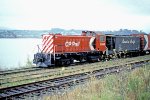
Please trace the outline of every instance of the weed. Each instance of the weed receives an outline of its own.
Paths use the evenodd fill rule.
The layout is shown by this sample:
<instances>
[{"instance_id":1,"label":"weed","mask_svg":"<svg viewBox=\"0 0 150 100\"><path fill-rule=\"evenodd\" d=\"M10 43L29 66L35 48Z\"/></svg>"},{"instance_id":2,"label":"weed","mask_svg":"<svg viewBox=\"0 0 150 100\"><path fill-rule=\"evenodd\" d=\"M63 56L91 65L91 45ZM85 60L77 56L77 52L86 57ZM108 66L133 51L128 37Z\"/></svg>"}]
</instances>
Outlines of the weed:
<instances>
[{"instance_id":1,"label":"weed","mask_svg":"<svg viewBox=\"0 0 150 100\"><path fill-rule=\"evenodd\" d=\"M67 92L61 95L61 94L53 96L47 96L46 98L44 97L42 98L49 100L60 100L58 99L65 100L150 100L150 65L148 65L141 68L133 70L135 71L129 72L122 72L118 74L108 75L105 78L98 80L94 77L92 75L91 78L89 82L84 85L82 85L75 89L71 92Z\"/></svg>"},{"instance_id":2,"label":"weed","mask_svg":"<svg viewBox=\"0 0 150 100\"><path fill-rule=\"evenodd\" d=\"M32 62L29 57L28 55L26 63L26 67L32 67L33 65L32 66Z\"/></svg>"}]
</instances>

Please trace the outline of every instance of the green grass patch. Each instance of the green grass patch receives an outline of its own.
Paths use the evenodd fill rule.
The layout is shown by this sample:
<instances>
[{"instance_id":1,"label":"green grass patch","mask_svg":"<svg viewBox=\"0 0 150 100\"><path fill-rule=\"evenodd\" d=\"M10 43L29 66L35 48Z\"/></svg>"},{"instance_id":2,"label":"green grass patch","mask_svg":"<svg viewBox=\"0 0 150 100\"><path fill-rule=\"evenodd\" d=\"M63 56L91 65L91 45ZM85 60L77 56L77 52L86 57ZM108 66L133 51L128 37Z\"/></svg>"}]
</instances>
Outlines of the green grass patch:
<instances>
[{"instance_id":1,"label":"green grass patch","mask_svg":"<svg viewBox=\"0 0 150 100\"><path fill-rule=\"evenodd\" d=\"M60 100L58 99L65 100L150 100L150 65L144 65L143 67L133 70L135 71L129 72L122 72L118 74L108 75L104 78L100 80L98 80L92 77L90 81L86 84L75 89L71 92L67 92L63 94L51 96L47 96L43 97L43 99L50 100Z\"/></svg>"}]
</instances>

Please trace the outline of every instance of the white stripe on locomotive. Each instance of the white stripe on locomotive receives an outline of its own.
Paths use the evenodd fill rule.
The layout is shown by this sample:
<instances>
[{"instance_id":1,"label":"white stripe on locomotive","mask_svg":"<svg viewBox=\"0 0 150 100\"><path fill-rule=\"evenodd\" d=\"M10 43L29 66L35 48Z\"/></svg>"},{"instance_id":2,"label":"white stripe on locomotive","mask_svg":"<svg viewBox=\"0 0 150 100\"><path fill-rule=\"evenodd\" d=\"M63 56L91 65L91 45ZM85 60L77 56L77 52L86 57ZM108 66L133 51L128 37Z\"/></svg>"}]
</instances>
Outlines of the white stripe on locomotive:
<instances>
[{"instance_id":1,"label":"white stripe on locomotive","mask_svg":"<svg viewBox=\"0 0 150 100\"><path fill-rule=\"evenodd\" d=\"M43 51L47 53L48 53L49 48L52 48L53 46L53 41L55 40L51 39L48 43L48 45L46 45Z\"/></svg>"},{"instance_id":2,"label":"white stripe on locomotive","mask_svg":"<svg viewBox=\"0 0 150 100\"><path fill-rule=\"evenodd\" d=\"M95 39L95 37L92 37L89 42L89 46L92 51L95 50L93 46L93 43Z\"/></svg>"},{"instance_id":3,"label":"white stripe on locomotive","mask_svg":"<svg viewBox=\"0 0 150 100\"><path fill-rule=\"evenodd\" d=\"M146 35L144 35L145 41L146 39L146 44L144 48L144 50L147 50L148 48L148 36Z\"/></svg>"},{"instance_id":4,"label":"white stripe on locomotive","mask_svg":"<svg viewBox=\"0 0 150 100\"><path fill-rule=\"evenodd\" d=\"M46 53L50 52L49 51L53 46L53 44L52 44L48 46L47 47L45 50Z\"/></svg>"},{"instance_id":5,"label":"white stripe on locomotive","mask_svg":"<svg viewBox=\"0 0 150 100\"><path fill-rule=\"evenodd\" d=\"M52 40L53 36L49 36L48 38L47 36L47 40L46 38L43 44L43 50L41 51L46 52L45 49L46 51L48 47L52 44L53 40L53 38Z\"/></svg>"},{"instance_id":6,"label":"white stripe on locomotive","mask_svg":"<svg viewBox=\"0 0 150 100\"><path fill-rule=\"evenodd\" d=\"M51 39L51 40L48 44L47 46L46 44L46 49L45 47L44 52L47 52L48 48L53 44L53 39Z\"/></svg>"},{"instance_id":7,"label":"white stripe on locomotive","mask_svg":"<svg viewBox=\"0 0 150 100\"><path fill-rule=\"evenodd\" d=\"M51 35L43 35L43 38L42 43L45 44L45 43L50 36Z\"/></svg>"},{"instance_id":8,"label":"white stripe on locomotive","mask_svg":"<svg viewBox=\"0 0 150 100\"><path fill-rule=\"evenodd\" d=\"M46 45L45 44L50 36L49 35L47 36L48 35L44 35L42 43L42 50L43 52L46 47Z\"/></svg>"},{"instance_id":9,"label":"white stripe on locomotive","mask_svg":"<svg viewBox=\"0 0 150 100\"><path fill-rule=\"evenodd\" d=\"M49 53L53 53L53 49L54 45L52 44L47 51Z\"/></svg>"},{"instance_id":10,"label":"white stripe on locomotive","mask_svg":"<svg viewBox=\"0 0 150 100\"><path fill-rule=\"evenodd\" d=\"M43 44L44 47L48 45L49 41L51 40L53 36L49 36L49 38L48 36L46 40Z\"/></svg>"}]
</instances>

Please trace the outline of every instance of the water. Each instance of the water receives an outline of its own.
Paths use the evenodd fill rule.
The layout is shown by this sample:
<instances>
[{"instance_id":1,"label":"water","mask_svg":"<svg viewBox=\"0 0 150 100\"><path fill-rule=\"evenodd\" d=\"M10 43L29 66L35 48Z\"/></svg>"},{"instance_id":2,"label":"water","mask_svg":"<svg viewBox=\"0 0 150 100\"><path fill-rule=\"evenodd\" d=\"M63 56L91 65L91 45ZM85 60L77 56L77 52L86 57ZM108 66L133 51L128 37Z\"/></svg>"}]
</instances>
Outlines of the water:
<instances>
[{"instance_id":1,"label":"water","mask_svg":"<svg viewBox=\"0 0 150 100\"><path fill-rule=\"evenodd\" d=\"M18 38L20 39L0 39L0 70L4 70L9 69L18 68L22 66L25 66L28 58L32 61L33 59L34 53L38 52L37 51L37 45L42 43L40 42L42 41L41 39L27 38L28 39L22 38Z\"/></svg>"}]
</instances>

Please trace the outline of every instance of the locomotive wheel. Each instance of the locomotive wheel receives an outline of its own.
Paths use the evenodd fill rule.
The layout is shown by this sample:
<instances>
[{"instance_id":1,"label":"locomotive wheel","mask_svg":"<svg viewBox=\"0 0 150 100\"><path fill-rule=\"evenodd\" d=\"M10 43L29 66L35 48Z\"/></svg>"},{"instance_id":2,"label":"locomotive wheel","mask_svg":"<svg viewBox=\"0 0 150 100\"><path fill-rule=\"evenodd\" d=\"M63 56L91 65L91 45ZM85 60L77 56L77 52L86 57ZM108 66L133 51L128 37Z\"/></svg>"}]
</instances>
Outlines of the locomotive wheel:
<instances>
[{"instance_id":1,"label":"locomotive wheel","mask_svg":"<svg viewBox=\"0 0 150 100\"><path fill-rule=\"evenodd\" d=\"M74 59L72 58L70 58L70 64L74 64Z\"/></svg>"},{"instance_id":2,"label":"locomotive wheel","mask_svg":"<svg viewBox=\"0 0 150 100\"><path fill-rule=\"evenodd\" d=\"M71 64L70 61L71 60L67 60L65 64L66 66L67 64L67 66Z\"/></svg>"},{"instance_id":3,"label":"locomotive wheel","mask_svg":"<svg viewBox=\"0 0 150 100\"><path fill-rule=\"evenodd\" d=\"M82 63L82 62L87 61L84 57L80 57L79 61Z\"/></svg>"}]
</instances>

